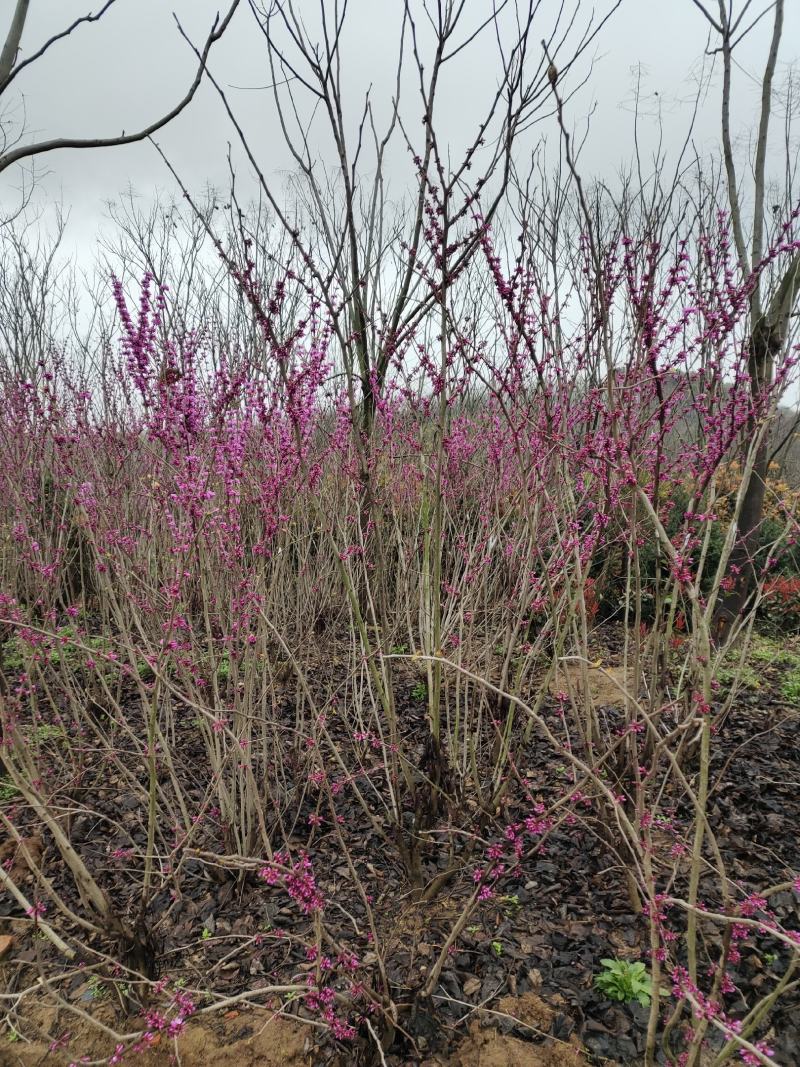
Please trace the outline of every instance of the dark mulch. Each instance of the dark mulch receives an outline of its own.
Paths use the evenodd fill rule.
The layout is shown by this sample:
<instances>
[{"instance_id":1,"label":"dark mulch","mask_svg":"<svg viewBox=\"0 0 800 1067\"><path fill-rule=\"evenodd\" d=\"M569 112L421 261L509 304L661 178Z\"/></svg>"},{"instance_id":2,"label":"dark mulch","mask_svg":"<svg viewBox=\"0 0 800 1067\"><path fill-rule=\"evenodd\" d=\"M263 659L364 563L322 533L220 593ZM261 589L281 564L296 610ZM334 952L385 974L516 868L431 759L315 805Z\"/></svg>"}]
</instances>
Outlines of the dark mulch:
<instances>
[{"instance_id":1,"label":"dark mulch","mask_svg":"<svg viewBox=\"0 0 800 1067\"><path fill-rule=\"evenodd\" d=\"M456 839L460 851L449 857L428 845L420 860L426 882L451 867L456 870L433 901L415 900L390 833L371 829L345 779L336 805L355 871L373 902L391 996L402 1012L386 1064L415 1063L456 1046L469 1022L503 998L535 992L553 1007L549 1034L565 1041L575 1035L596 1062L639 1063L643 1054L647 1009L609 1002L592 986L602 958L648 959L647 927L630 902L620 864L591 815L550 832L542 850L528 849L520 866L504 878L493 899L481 904L454 945L432 1001L423 1002L418 994L472 887L472 872L482 855ZM223 871L178 849L173 872L159 872L159 890L147 914L158 973L227 995L307 973L311 968L299 943L314 925L279 889L268 889L255 873ZM759 667L760 688L742 692L714 744L710 817L730 873L746 894L780 882L800 868L800 713L781 694L786 669L777 664ZM326 901L325 924L339 942L362 959L359 981L375 975L368 919L322 794L307 784L314 754L300 747L283 756L272 810L264 814L276 837L296 854L307 850ZM69 820L70 838L119 910L132 917L138 905L138 884L122 849L145 850L145 813L122 775L87 750L84 764L71 783L58 783L58 800L83 811ZM740 991L727 997L726 1009L735 1016L752 997L765 994L785 968L789 957L774 940L748 938L732 977ZM200 810L208 789L205 748L187 708L174 753L188 805ZM511 787L500 819L489 819L455 795L451 811L438 814L431 827L452 823L496 841L499 825L523 821L531 806L523 790ZM533 740L518 767L529 794L547 803L565 792L566 770L544 743ZM353 729L339 701L340 713L329 716L328 727L346 755L351 774L368 797L380 763L380 751L352 741ZM425 718L413 671L399 669L396 695L405 751L424 759ZM770 1040L779 1063L794 1064L800 1043L800 998L796 990L780 1002L771 1017ZM15 797L2 802L25 834L42 840L48 876L76 911L82 910L74 886L56 860L55 848ZM59 966L47 943L17 934L13 961L5 964L10 988L22 988L40 958ZM194 849L226 854L231 849L219 820L208 813L191 844ZM313 678L321 700L343 691L343 674L331 656L321 660ZM800 901L789 891L770 901L779 921L789 928L800 928ZM525 1041L541 1042L542 1034L507 1017L485 1016L492 1025ZM275 714L290 733L296 722L296 702L289 682ZM85 1006L92 994L78 974L61 992ZM369 1062L369 1042L359 1040L343 1062ZM9 896L1 896L0 917L19 917L21 910ZM316 1055L319 1062L333 1062L337 1051L323 1040ZM162 855L174 845L170 827L160 826ZM404 820L412 825L419 797L408 795ZM131 757L129 772L144 782L146 772ZM374 812L386 827L386 810L375 795ZM141 729L139 710L131 703L130 725ZM115 742L123 756L130 742L120 733ZM318 813L323 824L309 830L309 816ZM617 637L611 634L603 647L613 649ZM172 796L166 772L161 783Z\"/></svg>"}]
</instances>

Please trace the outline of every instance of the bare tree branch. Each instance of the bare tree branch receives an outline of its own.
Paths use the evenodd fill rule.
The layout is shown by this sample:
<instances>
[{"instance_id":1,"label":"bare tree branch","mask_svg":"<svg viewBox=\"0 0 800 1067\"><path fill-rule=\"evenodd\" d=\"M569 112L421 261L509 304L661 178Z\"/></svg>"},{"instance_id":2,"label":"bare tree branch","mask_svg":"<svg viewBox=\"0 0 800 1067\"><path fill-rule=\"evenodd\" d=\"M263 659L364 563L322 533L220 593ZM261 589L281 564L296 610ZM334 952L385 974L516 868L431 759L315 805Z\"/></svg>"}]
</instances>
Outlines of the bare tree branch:
<instances>
[{"instance_id":1,"label":"bare tree branch","mask_svg":"<svg viewBox=\"0 0 800 1067\"><path fill-rule=\"evenodd\" d=\"M104 6L96 13L80 17L65 29L48 39L38 50L28 57L15 65L12 63L13 69L6 70L4 65L0 60L0 94L6 90L11 82L25 69L43 56L53 44L71 35L80 25L99 21L107 11L118 0L106 0ZM28 0L20 0L20 7L23 3L27 6Z\"/></svg>"},{"instance_id":2,"label":"bare tree branch","mask_svg":"<svg viewBox=\"0 0 800 1067\"><path fill-rule=\"evenodd\" d=\"M178 116L192 100L201 82L211 47L223 36L241 0L233 0L227 13L222 20L217 16L200 55L200 61L194 78L186 94L170 111L154 122L134 133L104 138L57 138L26 144L22 144L0 155L0 174L16 162L42 154L63 149L87 149L119 146L139 142L151 136ZM27 0L18 0L18 8L12 28L3 50L3 60L9 50L15 55L27 7ZM20 20L19 35L15 36L17 28L18 15Z\"/></svg>"}]
</instances>

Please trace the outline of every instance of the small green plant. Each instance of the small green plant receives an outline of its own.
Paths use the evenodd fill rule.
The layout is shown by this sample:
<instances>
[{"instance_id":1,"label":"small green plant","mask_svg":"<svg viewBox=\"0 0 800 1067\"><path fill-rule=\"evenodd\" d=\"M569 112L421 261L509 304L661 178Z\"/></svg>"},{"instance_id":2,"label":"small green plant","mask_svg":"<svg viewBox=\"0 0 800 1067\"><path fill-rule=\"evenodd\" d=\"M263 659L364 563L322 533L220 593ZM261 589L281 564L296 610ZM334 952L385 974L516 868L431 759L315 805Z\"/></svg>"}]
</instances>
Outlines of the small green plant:
<instances>
[{"instance_id":1,"label":"small green plant","mask_svg":"<svg viewBox=\"0 0 800 1067\"><path fill-rule=\"evenodd\" d=\"M502 908L512 916L517 914L521 906L519 899L516 893L509 895L504 895L499 898L498 902Z\"/></svg>"},{"instance_id":2,"label":"small green plant","mask_svg":"<svg viewBox=\"0 0 800 1067\"><path fill-rule=\"evenodd\" d=\"M19 638L11 637L4 642L2 648L2 660L4 669L11 671L18 671L23 669L25 662Z\"/></svg>"},{"instance_id":3,"label":"small green plant","mask_svg":"<svg viewBox=\"0 0 800 1067\"><path fill-rule=\"evenodd\" d=\"M96 975L91 975L88 981L88 997L93 1000L98 1000L103 999L107 993L105 986Z\"/></svg>"},{"instance_id":4,"label":"small green plant","mask_svg":"<svg viewBox=\"0 0 800 1067\"><path fill-rule=\"evenodd\" d=\"M415 700L422 702L427 698L427 686L422 682L418 682L412 690L412 695Z\"/></svg>"},{"instance_id":5,"label":"small green plant","mask_svg":"<svg viewBox=\"0 0 800 1067\"><path fill-rule=\"evenodd\" d=\"M19 791L9 776L5 776L0 779L0 803L4 803L12 800L18 795Z\"/></svg>"},{"instance_id":6,"label":"small green plant","mask_svg":"<svg viewBox=\"0 0 800 1067\"><path fill-rule=\"evenodd\" d=\"M65 665L74 669L80 666L86 654L85 649L105 655L110 649L110 645L107 639L101 635L89 635L80 639L74 627L66 626L57 631L57 640L49 653L49 662L51 666ZM119 669L112 663L102 662L102 667L104 671L112 673ZM77 639L85 648L76 646Z\"/></svg>"},{"instance_id":7,"label":"small green plant","mask_svg":"<svg viewBox=\"0 0 800 1067\"><path fill-rule=\"evenodd\" d=\"M604 969L595 978L595 986L609 999L627 1003L636 1002L645 1007L649 1006L653 995L652 979L644 963L613 959L602 959L601 964ZM668 995L667 991L660 991L662 996Z\"/></svg>"},{"instance_id":8,"label":"small green plant","mask_svg":"<svg viewBox=\"0 0 800 1067\"><path fill-rule=\"evenodd\" d=\"M76 635L75 627L70 626L61 627L57 632L57 640L49 652L48 660L51 666L57 667L63 663L72 666L76 658L76 651L74 647L71 643L74 639Z\"/></svg>"},{"instance_id":9,"label":"small green plant","mask_svg":"<svg viewBox=\"0 0 800 1067\"><path fill-rule=\"evenodd\" d=\"M740 665L738 660L729 665L723 666L717 671L717 678L721 685L729 687L737 681L740 687L747 690L755 690L761 688L761 681L756 671L749 665Z\"/></svg>"},{"instance_id":10,"label":"small green plant","mask_svg":"<svg viewBox=\"0 0 800 1067\"><path fill-rule=\"evenodd\" d=\"M494 953L497 957L501 957L503 954L503 944L499 941L491 941L491 948Z\"/></svg>"},{"instance_id":11,"label":"small green plant","mask_svg":"<svg viewBox=\"0 0 800 1067\"><path fill-rule=\"evenodd\" d=\"M404 644L400 644L392 647L391 650L391 654L398 655L403 655L407 653L407 646Z\"/></svg>"},{"instance_id":12,"label":"small green plant","mask_svg":"<svg viewBox=\"0 0 800 1067\"><path fill-rule=\"evenodd\" d=\"M757 663L769 666L778 665L784 666L794 669L800 667L800 656L793 650L782 645L778 640L762 635L754 635L750 647L750 658Z\"/></svg>"},{"instance_id":13,"label":"small green plant","mask_svg":"<svg viewBox=\"0 0 800 1067\"><path fill-rule=\"evenodd\" d=\"M210 930L206 927L204 927L201 934L201 939L204 941L208 940L212 937Z\"/></svg>"},{"instance_id":14,"label":"small green plant","mask_svg":"<svg viewBox=\"0 0 800 1067\"><path fill-rule=\"evenodd\" d=\"M31 732L32 738L36 741L41 743L50 740L62 740L65 736L65 731L63 727L50 724L42 724L33 728Z\"/></svg>"},{"instance_id":15,"label":"small green plant","mask_svg":"<svg viewBox=\"0 0 800 1067\"><path fill-rule=\"evenodd\" d=\"M230 678L231 668L229 654L227 650L224 650L221 655L220 659L217 666L217 677L219 681L226 681Z\"/></svg>"},{"instance_id":16,"label":"small green plant","mask_svg":"<svg viewBox=\"0 0 800 1067\"><path fill-rule=\"evenodd\" d=\"M777 954L772 952L763 952L763 959L764 963L768 966L772 966L776 962L777 958Z\"/></svg>"},{"instance_id":17,"label":"small green plant","mask_svg":"<svg viewBox=\"0 0 800 1067\"><path fill-rule=\"evenodd\" d=\"M150 664L143 660L137 660L136 668L139 678L143 681L152 681L155 677L154 670Z\"/></svg>"},{"instance_id":18,"label":"small green plant","mask_svg":"<svg viewBox=\"0 0 800 1067\"><path fill-rule=\"evenodd\" d=\"M782 686L782 693L785 699L790 703L800 705L800 671L793 671L785 680Z\"/></svg>"}]
</instances>

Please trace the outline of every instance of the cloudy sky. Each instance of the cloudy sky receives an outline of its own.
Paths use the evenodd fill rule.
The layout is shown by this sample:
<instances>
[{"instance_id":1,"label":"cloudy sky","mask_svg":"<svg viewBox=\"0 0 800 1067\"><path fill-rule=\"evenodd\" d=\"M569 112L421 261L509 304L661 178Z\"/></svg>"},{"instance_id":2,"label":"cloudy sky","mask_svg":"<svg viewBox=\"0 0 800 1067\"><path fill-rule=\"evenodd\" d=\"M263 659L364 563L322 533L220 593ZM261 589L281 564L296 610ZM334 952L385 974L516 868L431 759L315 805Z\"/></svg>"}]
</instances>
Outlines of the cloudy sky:
<instances>
[{"instance_id":1,"label":"cloudy sky","mask_svg":"<svg viewBox=\"0 0 800 1067\"><path fill-rule=\"evenodd\" d=\"M3 121L25 125L27 139L55 136L105 136L140 127L176 103L193 77L194 57L176 28L176 16L191 39L201 43L222 0L118 0L100 23L82 27L27 70L1 100ZM592 117L580 160L583 173L611 178L632 156L634 136L633 103L637 83L640 97L640 144L649 155L660 135L672 155L685 139L702 71L708 76L692 139L700 153L713 151L718 141L720 72L705 55L709 28L691 0L625 0L563 85L564 92L591 76L568 105L568 121L581 139ZM106 202L131 185L142 198L174 190L174 183L151 144L88 152L62 151L37 160L39 197L60 198L71 213L69 235L73 248L85 253L103 221ZM271 91L267 49L246 0L242 0L226 37L212 52L210 67L224 87L269 181L281 183L293 165L284 145ZM351 0L343 42L343 84L350 137L355 137L363 94L370 85L379 121L393 95L402 10L401 0ZM192 190L227 183L226 144L236 137L214 89L205 83L187 111L156 138ZM456 152L471 134L498 79L496 43L485 35L459 57L442 87L437 120ZM759 103L759 78L766 56L771 23L767 18L738 49L732 132L743 144L752 133ZM32 0L21 49L25 57L74 18L92 11L91 0ZM777 85L787 84L800 52L800 1L789 0ZM549 36L558 2L541 0L532 39ZM312 149L321 161L334 163L331 145L318 118L310 133ZM529 153L541 137L557 143L558 131L552 115L534 128L521 151ZM469 31L491 12L491 0L467 0L464 28ZM6 208L14 202L22 176L13 170L0 177L0 195ZM409 171L401 145L387 166L396 193ZM420 109L410 74L403 85L404 116L419 123ZM297 8L314 26L321 0L298 0ZM0 41L15 5L13 0L0 0ZM613 0L593 0L598 18L613 6ZM584 26L593 9L584 2L575 25ZM783 118L778 107L774 125L776 147L781 138ZM249 172L234 150L243 186ZM769 0L755 0L751 11L764 10Z\"/></svg>"}]
</instances>

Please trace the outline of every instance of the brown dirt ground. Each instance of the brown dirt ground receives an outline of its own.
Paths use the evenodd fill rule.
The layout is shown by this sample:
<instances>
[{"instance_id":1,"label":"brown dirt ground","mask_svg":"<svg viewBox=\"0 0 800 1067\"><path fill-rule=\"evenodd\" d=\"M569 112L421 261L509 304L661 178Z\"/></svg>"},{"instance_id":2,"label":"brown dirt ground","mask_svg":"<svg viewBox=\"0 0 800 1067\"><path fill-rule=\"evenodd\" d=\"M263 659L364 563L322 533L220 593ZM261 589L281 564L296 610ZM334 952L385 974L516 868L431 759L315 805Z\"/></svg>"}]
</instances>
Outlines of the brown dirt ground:
<instances>
[{"instance_id":1,"label":"brown dirt ground","mask_svg":"<svg viewBox=\"0 0 800 1067\"><path fill-rule=\"evenodd\" d=\"M622 667L602 665L597 667L591 666L587 668L587 678L590 697L595 707L607 705L623 706L625 699L625 692L635 697L636 693L634 688L632 671L625 672ZM580 697L583 688L582 667L575 665L568 665L557 672L550 686L551 695L563 692Z\"/></svg>"},{"instance_id":2,"label":"brown dirt ground","mask_svg":"<svg viewBox=\"0 0 800 1067\"><path fill-rule=\"evenodd\" d=\"M313 1061L309 1051L313 1032L300 1023L277 1016L266 1009L193 1019L177 1042L177 1058L175 1042L163 1040L144 1053L128 1057L139 1067L309 1067ZM587 1062L576 1048L563 1042L546 1045L535 1045L501 1033L493 1026L483 1026L475 1019L469 1026L467 1034L445 1058L435 1056L425 1061L423 1067L583 1067ZM89 1024L78 1019L66 1026L57 1020L54 1011L41 1009L37 1023L43 1031L58 1034L69 1028L71 1033L70 1048L51 1051L47 1041L0 1043L0 1067L65 1067L83 1055L102 1062L113 1052L113 1041ZM497 1011L512 1016L535 1030L548 1031L554 1010L532 992L518 997L504 997L497 1005ZM341 1067L348 1065L346 1057L340 1061ZM114 1024L110 1016L105 1022Z\"/></svg>"},{"instance_id":3,"label":"brown dirt ground","mask_svg":"<svg viewBox=\"0 0 800 1067\"><path fill-rule=\"evenodd\" d=\"M236 1018L194 1019L177 1041L177 1058L175 1042L164 1040L144 1053L127 1055L122 1063L132 1062L139 1067L269 1067L308 1067L311 1061L307 1052L311 1030L265 1011L239 1014ZM113 1052L113 1040L77 1019L77 1025L67 1024L71 1034L70 1048L51 1052L47 1043L39 1041L29 1044L4 1042L0 1046L0 1064L5 1067L65 1067L83 1055L103 1061Z\"/></svg>"}]
</instances>

